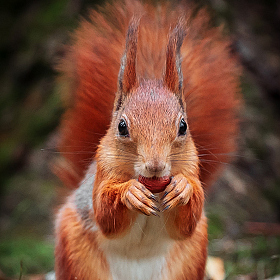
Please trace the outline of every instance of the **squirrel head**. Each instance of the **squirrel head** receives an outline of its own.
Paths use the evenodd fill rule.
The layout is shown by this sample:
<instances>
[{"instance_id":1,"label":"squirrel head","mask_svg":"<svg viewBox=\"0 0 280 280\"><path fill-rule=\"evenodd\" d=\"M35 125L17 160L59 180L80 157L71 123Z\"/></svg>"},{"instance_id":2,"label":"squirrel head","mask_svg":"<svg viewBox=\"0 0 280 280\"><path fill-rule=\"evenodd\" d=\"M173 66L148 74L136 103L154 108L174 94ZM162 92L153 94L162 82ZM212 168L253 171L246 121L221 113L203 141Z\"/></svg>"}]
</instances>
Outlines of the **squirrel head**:
<instances>
[{"instance_id":1,"label":"squirrel head","mask_svg":"<svg viewBox=\"0 0 280 280\"><path fill-rule=\"evenodd\" d=\"M118 82L118 91L115 98L113 118L107 135L102 139L98 158L103 157L100 161L104 167L113 166L115 171L122 179L126 173L130 178L139 176L150 177L158 177L171 176L183 170L187 173L197 172L197 154L188 128L185 104L182 93L183 77L181 71L181 59L180 50L185 34L184 27L180 22L170 34L166 55L166 67L164 76L162 80L146 80L138 81L136 73L137 40L139 20L133 19L127 32L126 47L121 63Z\"/></svg>"}]
</instances>

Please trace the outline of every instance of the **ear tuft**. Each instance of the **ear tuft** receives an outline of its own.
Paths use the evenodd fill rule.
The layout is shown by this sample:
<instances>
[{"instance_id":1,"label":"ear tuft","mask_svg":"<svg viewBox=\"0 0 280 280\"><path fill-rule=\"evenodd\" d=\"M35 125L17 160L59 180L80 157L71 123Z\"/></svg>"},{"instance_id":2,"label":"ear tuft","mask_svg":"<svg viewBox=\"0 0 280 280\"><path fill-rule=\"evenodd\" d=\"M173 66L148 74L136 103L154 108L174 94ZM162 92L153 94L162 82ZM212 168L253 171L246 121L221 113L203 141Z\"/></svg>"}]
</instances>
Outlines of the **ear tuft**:
<instances>
[{"instance_id":1,"label":"ear tuft","mask_svg":"<svg viewBox=\"0 0 280 280\"><path fill-rule=\"evenodd\" d=\"M132 18L129 25L126 37L126 48L121 60L121 64L119 73L118 78L118 91L115 99L114 106L114 111L118 111L122 104L124 96L131 91L132 88L136 86L137 79L136 74L136 59L137 47L138 31L140 18Z\"/></svg>"},{"instance_id":2,"label":"ear tuft","mask_svg":"<svg viewBox=\"0 0 280 280\"><path fill-rule=\"evenodd\" d=\"M168 46L167 44L166 61L166 68L165 72L164 81L168 88L173 92L179 95L180 99L182 97L183 77L181 69L181 56L180 49L183 43L183 41L186 35L185 26L182 19L180 19L177 24L175 28L170 32Z\"/></svg>"},{"instance_id":3,"label":"ear tuft","mask_svg":"<svg viewBox=\"0 0 280 280\"><path fill-rule=\"evenodd\" d=\"M118 80L119 91L120 91L126 94L127 93L135 86L137 78L136 77L136 60L137 46L138 30L140 18L133 18L130 23L127 33L126 40L126 47L125 51L121 60L121 65Z\"/></svg>"}]
</instances>

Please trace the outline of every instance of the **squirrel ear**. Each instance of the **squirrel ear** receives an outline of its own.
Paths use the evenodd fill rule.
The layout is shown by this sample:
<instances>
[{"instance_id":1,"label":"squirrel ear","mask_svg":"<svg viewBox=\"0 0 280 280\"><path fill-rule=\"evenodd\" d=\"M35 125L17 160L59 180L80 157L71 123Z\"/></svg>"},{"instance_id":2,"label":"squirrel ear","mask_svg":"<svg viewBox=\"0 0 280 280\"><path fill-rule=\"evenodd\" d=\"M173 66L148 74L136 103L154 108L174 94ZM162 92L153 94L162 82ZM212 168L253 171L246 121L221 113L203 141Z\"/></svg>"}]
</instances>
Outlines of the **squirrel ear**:
<instances>
[{"instance_id":1,"label":"squirrel ear","mask_svg":"<svg viewBox=\"0 0 280 280\"><path fill-rule=\"evenodd\" d=\"M133 18L130 23L127 33L126 38L126 48L121 60L121 65L119 74L118 79L118 88L119 92L126 94L127 93L136 85L137 78L136 77L136 62L137 42L139 22L140 18Z\"/></svg>"},{"instance_id":2,"label":"squirrel ear","mask_svg":"<svg viewBox=\"0 0 280 280\"><path fill-rule=\"evenodd\" d=\"M168 88L173 92L179 95L180 99L182 94L183 81L183 77L181 69L181 58L180 49L182 45L184 38L186 34L184 25L181 19L171 33L170 31L168 46L167 44L166 61L166 68L165 72L164 81Z\"/></svg>"}]
</instances>

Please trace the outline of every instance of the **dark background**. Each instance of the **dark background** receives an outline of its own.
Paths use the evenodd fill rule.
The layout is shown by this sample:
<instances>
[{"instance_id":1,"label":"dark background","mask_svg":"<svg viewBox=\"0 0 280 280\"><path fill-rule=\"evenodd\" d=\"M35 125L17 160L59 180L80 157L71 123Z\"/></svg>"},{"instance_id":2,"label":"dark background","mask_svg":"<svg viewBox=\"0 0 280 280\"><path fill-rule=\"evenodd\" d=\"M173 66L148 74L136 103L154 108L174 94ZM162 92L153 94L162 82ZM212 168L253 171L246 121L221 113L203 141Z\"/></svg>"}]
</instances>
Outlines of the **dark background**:
<instances>
[{"instance_id":1,"label":"dark background","mask_svg":"<svg viewBox=\"0 0 280 280\"><path fill-rule=\"evenodd\" d=\"M77 0L43 1L14 1L0 2L0 174L0 279L4 278L1 273L18 280L21 269L24 275L48 272L53 269L53 214L58 202L57 193L62 191L61 183L51 172L49 166L56 154L57 127L63 109L55 82L56 73L54 67L57 59L63 55L63 44L68 43L70 31L76 27L81 16L86 16L89 7L94 7L98 2ZM226 33L231 34L233 51L239 55L244 71L241 81L245 103L241 113L241 125L240 148L231 164L227 165L224 173L207 195L207 214L209 218L209 254L223 258L226 269L226 279L264 279L280 274L280 105L280 2L275 0L243 1L208 0L199 2L198 5L208 5L215 25L223 24Z\"/></svg>"}]
</instances>

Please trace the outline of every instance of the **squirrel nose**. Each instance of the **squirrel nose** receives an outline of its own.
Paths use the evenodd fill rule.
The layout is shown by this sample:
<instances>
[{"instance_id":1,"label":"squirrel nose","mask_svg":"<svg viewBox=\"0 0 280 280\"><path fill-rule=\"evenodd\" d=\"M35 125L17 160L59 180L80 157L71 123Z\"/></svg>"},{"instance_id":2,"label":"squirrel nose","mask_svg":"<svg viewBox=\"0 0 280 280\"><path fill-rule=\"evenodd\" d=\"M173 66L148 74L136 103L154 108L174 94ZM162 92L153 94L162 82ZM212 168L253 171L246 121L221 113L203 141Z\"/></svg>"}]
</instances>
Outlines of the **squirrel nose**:
<instances>
[{"instance_id":1,"label":"squirrel nose","mask_svg":"<svg viewBox=\"0 0 280 280\"><path fill-rule=\"evenodd\" d=\"M166 163L163 161L154 160L152 161L147 161L145 165L146 170L150 172L151 173L157 173L163 171L165 169Z\"/></svg>"}]
</instances>

